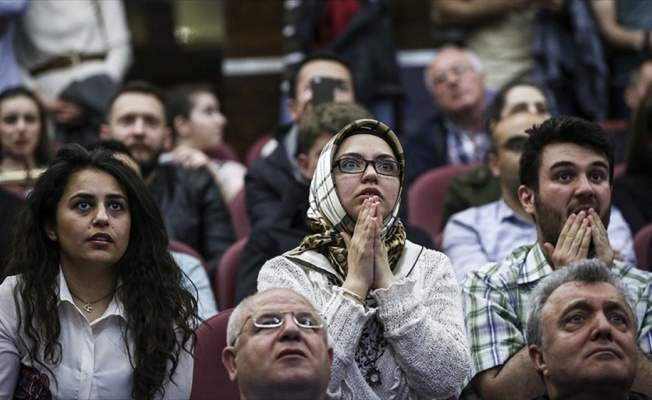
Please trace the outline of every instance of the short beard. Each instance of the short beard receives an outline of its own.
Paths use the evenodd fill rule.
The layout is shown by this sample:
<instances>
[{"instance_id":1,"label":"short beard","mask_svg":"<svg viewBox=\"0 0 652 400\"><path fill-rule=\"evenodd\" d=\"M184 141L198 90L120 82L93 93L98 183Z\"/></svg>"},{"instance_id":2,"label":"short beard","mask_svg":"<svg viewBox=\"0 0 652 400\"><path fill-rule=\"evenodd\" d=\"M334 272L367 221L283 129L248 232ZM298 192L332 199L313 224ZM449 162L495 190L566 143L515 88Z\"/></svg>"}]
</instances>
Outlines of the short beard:
<instances>
[{"instance_id":1,"label":"short beard","mask_svg":"<svg viewBox=\"0 0 652 400\"><path fill-rule=\"evenodd\" d=\"M158 166L158 156L154 156L149 159L150 160L144 161L138 161L138 163L140 167L143 178L144 179L148 177Z\"/></svg>"}]
</instances>

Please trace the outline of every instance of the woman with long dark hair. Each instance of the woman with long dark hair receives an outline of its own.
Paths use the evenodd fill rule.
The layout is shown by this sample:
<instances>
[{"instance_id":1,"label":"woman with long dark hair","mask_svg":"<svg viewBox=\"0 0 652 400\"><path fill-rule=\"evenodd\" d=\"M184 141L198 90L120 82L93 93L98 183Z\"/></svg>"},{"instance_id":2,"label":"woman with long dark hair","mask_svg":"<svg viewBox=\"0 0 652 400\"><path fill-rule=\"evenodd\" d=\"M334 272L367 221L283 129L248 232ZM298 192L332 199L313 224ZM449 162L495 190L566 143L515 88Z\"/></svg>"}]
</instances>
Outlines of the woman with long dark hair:
<instances>
[{"instance_id":1,"label":"woman with long dark hair","mask_svg":"<svg viewBox=\"0 0 652 400\"><path fill-rule=\"evenodd\" d=\"M197 306L193 296L182 287L182 274L167 250L168 239L159 211L140 177L129 167L104 150L89 152L77 145L66 145L58 152L54 161L38 179L19 216L8 263L8 274L0 288L0 399L25 395L25 382L38 384L57 398L189 398L192 378L194 334Z\"/></svg>"}]
</instances>

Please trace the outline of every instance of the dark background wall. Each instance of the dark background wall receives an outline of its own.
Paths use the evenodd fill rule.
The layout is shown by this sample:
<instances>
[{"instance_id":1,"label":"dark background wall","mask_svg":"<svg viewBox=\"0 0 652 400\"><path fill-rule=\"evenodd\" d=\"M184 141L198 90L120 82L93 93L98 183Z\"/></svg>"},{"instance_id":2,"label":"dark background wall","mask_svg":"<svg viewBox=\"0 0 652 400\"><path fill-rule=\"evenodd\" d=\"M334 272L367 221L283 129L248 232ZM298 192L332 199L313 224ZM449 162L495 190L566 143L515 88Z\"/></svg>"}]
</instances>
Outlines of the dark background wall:
<instances>
[{"instance_id":1,"label":"dark background wall","mask_svg":"<svg viewBox=\"0 0 652 400\"><path fill-rule=\"evenodd\" d=\"M283 0L126 0L125 4L134 45L134 63L128 79L147 79L165 88L183 82L209 82L215 86L225 114L229 121L225 137L243 158L248 147L259 137L274 130L278 123L281 74L278 65L282 50ZM398 50L426 49L432 46L432 36L428 16L428 0L393 0L390 7ZM246 63L257 60L264 62L267 68Z\"/></svg>"}]
</instances>

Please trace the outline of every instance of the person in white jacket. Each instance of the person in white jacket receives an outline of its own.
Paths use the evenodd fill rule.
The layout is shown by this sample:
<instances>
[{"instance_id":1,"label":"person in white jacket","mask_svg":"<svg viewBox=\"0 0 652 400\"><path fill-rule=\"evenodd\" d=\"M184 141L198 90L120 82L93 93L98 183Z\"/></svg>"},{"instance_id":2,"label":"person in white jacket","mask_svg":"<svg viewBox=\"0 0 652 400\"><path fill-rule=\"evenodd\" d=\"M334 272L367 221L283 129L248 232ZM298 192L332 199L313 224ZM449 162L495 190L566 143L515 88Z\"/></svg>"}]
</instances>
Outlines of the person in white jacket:
<instances>
[{"instance_id":1,"label":"person in white jacket","mask_svg":"<svg viewBox=\"0 0 652 400\"><path fill-rule=\"evenodd\" d=\"M370 119L361 119L348 125L328 142L322 152L311 184L308 223L314 234L305 237L298 247L267 262L258 276L258 291L274 287L286 287L304 295L325 317L329 332L334 341L334 358L327 395L328 399L392 399L447 398L460 386L470 366L469 352L463 323L461 297L450 261L444 254L414 244L406 239L405 230L398 216L405 165L405 157L397 137L384 123Z\"/></svg>"}]
</instances>

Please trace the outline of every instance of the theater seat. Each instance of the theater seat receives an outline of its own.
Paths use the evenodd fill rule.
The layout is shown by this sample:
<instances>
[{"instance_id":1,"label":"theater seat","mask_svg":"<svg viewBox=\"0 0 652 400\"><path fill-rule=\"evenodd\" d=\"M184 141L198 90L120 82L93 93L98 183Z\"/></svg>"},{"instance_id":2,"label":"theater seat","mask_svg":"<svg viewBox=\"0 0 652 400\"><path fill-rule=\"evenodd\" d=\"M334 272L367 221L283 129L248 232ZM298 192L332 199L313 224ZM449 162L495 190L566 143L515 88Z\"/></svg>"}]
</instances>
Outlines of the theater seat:
<instances>
[{"instance_id":1,"label":"theater seat","mask_svg":"<svg viewBox=\"0 0 652 400\"><path fill-rule=\"evenodd\" d=\"M238 240L229 247L223 254L219 262L214 276L213 285L213 289L217 300L218 310L235 307L235 288L241 254L249 237L245 237Z\"/></svg>"},{"instance_id":2,"label":"theater seat","mask_svg":"<svg viewBox=\"0 0 652 400\"><path fill-rule=\"evenodd\" d=\"M649 244L652 239L652 222L639 230L634 236L634 248L637 260L637 264L640 269L648 270L652 270L649 265L650 261L648 258L648 248Z\"/></svg>"},{"instance_id":3,"label":"theater seat","mask_svg":"<svg viewBox=\"0 0 652 400\"><path fill-rule=\"evenodd\" d=\"M407 202L408 200L407 220L409 224L416 226L424 230L430 234L435 244L436 248L440 249L441 241L441 217L446 193L449 183L455 176L472 170L478 167L476 164L464 164L460 165L450 165L434 168L426 172L417 178L409 188Z\"/></svg>"},{"instance_id":4,"label":"theater seat","mask_svg":"<svg viewBox=\"0 0 652 400\"><path fill-rule=\"evenodd\" d=\"M240 398L237 384L230 381L227 370L223 365L221 359L222 350L226 347L226 336L228 321L233 309L225 309L215 316L207 320L196 329L197 341L194 354L195 358L194 364L192 389L190 399L199 400L236 400Z\"/></svg>"}]
</instances>

